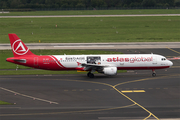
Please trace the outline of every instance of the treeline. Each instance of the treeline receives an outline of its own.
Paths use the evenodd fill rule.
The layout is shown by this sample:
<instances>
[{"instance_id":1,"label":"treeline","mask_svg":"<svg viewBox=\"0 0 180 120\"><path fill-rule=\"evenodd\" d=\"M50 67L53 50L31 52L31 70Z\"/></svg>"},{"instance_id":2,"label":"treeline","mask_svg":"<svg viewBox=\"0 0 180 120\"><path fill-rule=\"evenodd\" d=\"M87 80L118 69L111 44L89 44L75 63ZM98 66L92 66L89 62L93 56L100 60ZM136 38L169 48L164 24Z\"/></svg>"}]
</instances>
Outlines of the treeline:
<instances>
[{"instance_id":1,"label":"treeline","mask_svg":"<svg viewBox=\"0 0 180 120\"><path fill-rule=\"evenodd\" d=\"M42 9L45 8L110 8L115 7L120 8L120 7L124 8L145 7L180 7L180 0L0 0L0 9L20 9L29 8L33 9L38 8Z\"/></svg>"}]
</instances>

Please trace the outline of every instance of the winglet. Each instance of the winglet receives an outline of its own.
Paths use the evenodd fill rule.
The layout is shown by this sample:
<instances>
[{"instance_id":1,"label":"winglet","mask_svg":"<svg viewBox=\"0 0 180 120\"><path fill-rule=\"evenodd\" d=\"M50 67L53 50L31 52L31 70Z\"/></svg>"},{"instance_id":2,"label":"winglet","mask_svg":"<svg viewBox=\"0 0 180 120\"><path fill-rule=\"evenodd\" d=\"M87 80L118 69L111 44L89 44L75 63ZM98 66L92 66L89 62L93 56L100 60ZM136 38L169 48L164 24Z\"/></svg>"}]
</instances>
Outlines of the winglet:
<instances>
[{"instance_id":1,"label":"winglet","mask_svg":"<svg viewBox=\"0 0 180 120\"><path fill-rule=\"evenodd\" d=\"M8 34L9 36L10 41L12 50L13 51L14 57L24 56L29 55L34 55L29 49L21 40L16 34L12 33L13 34Z\"/></svg>"}]
</instances>

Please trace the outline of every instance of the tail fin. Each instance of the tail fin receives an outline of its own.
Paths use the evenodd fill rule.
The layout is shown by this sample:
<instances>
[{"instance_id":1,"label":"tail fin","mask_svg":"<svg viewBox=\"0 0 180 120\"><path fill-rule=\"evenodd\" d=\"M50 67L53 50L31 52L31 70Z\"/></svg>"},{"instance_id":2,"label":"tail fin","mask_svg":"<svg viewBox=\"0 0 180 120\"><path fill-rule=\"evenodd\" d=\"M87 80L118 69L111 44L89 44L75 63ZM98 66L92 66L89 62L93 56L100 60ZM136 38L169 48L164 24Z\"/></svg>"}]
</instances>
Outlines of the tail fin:
<instances>
[{"instance_id":1,"label":"tail fin","mask_svg":"<svg viewBox=\"0 0 180 120\"><path fill-rule=\"evenodd\" d=\"M12 50L14 55L14 57L24 56L29 55L34 55L29 49L21 40L22 39L18 39L20 38L15 34L8 34L9 36L10 41Z\"/></svg>"}]
</instances>

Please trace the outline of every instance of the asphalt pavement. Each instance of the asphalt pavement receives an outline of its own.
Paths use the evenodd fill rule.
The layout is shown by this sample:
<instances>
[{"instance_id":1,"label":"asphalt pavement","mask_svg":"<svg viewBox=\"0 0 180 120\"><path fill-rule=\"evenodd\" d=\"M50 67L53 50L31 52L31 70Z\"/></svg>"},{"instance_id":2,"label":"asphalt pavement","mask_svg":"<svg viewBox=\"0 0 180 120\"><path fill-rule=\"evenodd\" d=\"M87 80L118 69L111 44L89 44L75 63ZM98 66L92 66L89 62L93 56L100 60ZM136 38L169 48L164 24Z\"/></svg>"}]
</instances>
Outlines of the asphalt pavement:
<instances>
[{"instance_id":1,"label":"asphalt pavement","mask_svg":"<svg viewBox=\"0 0 180 120\"><path fill-rule=\"evenodd\" d=\"M179 60L175 60L172 68L160 70L156 70L157 76L152 78L151 73L153 71L129 71L126 73L120 73L116 76L107 76L100 74L95 74L95 78L93 79L88 78L85 74L71 75L26 75L4 76L0 76L0 99L15 104L13 105L0 105L0 118L3 120L10 120L8 119L19 120L30 119L37 120L41 119L46 120L55 120L60 119L67 120L71 119L72 120L113 120L126 119L124 120L133 119L162 119L168 120L175 119L180 119L180 84L179 80L180 76L180 64ZM160 54L165 56L174 57L179 56L180 49L172 49L175 51L166 48L162 49L117 49L125 54L138 53L149 53Z\"/></svg>"}]
</instances>

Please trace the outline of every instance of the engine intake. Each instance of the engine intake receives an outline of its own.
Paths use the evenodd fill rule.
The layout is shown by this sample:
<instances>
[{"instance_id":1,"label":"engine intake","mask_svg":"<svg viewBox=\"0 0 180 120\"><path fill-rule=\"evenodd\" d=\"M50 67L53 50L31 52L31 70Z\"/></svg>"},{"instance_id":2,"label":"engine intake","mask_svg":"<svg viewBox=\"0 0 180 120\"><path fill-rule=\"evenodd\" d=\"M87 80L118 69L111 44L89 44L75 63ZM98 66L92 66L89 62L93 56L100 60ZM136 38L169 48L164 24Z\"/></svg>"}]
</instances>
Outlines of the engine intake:
<instances>
[{"instance_id":1,"label":"engine intake","mask_svg":"<svg viewBox=\"0 0 180 120\"><path fill-rule=\"evenodd\" d=\"M106 67L103 69L103 73L106 75L116 75L117 73L117 67Z\"/></svg>"}]
</instances>

